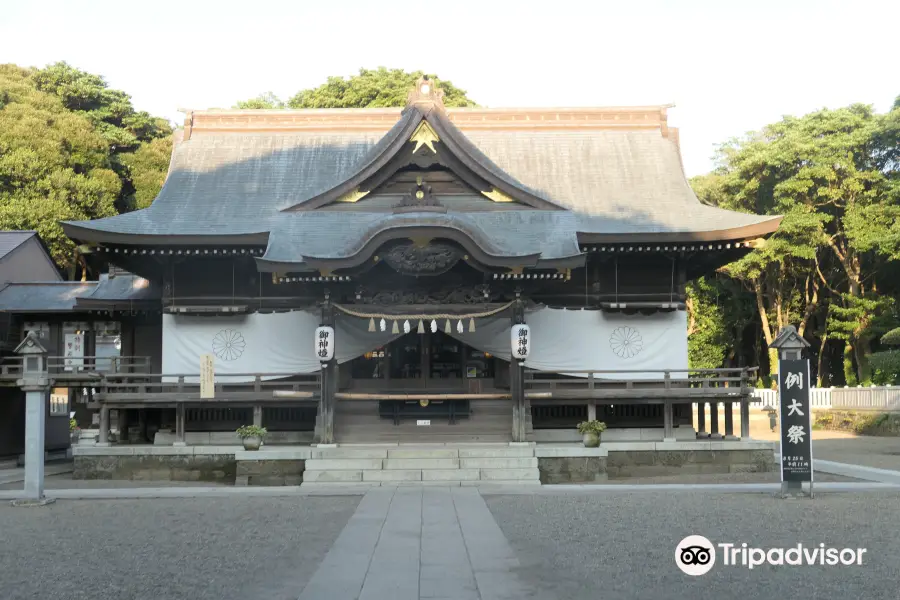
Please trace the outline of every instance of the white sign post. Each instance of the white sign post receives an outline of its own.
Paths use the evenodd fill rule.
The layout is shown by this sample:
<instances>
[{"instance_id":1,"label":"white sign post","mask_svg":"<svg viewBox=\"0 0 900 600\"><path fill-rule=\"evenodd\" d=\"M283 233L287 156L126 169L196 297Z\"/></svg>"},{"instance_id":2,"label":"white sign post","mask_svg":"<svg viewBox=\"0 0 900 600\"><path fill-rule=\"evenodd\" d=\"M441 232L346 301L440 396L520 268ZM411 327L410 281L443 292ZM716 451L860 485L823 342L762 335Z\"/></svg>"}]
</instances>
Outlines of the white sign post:
<instances>
[{"instance_id":1,"label":"white sign post","mask_svg":"<svg viewBox=\"0 0 900 600\"><path fill-rule=\"evenodd\" d=\"M84 334L80 333L67 333L64 337L65 346L64 357L64 371L80 370L84 365Z\"/></svg>"},{"instance_id":2,"label":"white sign post","mask_svg":"<svg viewBox=\"0 0 900 600\"><path fill-rule=\"evenodd\" d=\"M204 354L200 356L200 395L201 399L213 399L215 395L214 357L212 354Z\"/></svg>"}]
</instances>

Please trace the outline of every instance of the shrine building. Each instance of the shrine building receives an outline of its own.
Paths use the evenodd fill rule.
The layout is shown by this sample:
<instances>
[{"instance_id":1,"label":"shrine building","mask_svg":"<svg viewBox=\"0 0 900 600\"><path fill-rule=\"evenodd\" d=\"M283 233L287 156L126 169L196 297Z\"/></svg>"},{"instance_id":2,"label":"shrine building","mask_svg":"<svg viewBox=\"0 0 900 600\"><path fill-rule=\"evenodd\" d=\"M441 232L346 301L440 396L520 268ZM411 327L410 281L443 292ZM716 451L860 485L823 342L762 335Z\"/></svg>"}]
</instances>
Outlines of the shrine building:
<instances>
[{"instance_id":1,"label":"shrine building","mask_svg":"<svg viewBox=\"0 0 900 600\"><path fill-rule=\"evenodd\" d=\"M406 108L189 111L177 137L166 182L150 207L100 220L63 222L64 230L91 264L108 274L73 295L71 283L48 287L69 293L62 310L42 311L43 296L20 307L0 299L1 308L17 314L23 331L54 329L52 354L64 356L65 333L84 332L88 357L104 346L103 384L72 384L73 402L99 410L101 428L109 429L109 410L117 411L121 439L136 435L144 442L201 444L252 421L270 429L271 443L570 442L581 440L574 425L590 417L606 422L608 440L696 440L691 405L709 398L691 395L701 388L742 390L749 374L689 372L685 284L745 255L778 227L781 218L739 213L700 203L683 173L677 129L667 125L667 106L588 108L445 108L440 89L424 78L411 90ZM211 399L197 396L201 359L212 354L217 395Z\"/></svg>"}]
</instances>

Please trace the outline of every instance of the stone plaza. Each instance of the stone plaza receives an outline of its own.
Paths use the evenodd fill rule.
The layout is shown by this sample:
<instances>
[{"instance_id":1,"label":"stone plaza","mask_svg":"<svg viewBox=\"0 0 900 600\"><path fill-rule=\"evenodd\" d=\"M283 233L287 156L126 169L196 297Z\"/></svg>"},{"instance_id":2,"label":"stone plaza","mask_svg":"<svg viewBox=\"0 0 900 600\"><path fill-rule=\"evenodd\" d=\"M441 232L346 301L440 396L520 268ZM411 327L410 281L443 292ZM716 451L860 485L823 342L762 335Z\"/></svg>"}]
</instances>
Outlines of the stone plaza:
<instances>
[{"instance_id":1,"label":"stone plaza","mask_svg":"<svg viewBox=\"0 0 900 600\"><path fill-rule=\"evenodd\" d=\"M896 530L897 489L857 483L820 483L823 492L814 499L780 500L762 486L651 486L635 491L635 486L508 488L383 487L302 492L297 488L171 488L168 499L164 488L68 490L75 499L60 499L50 506L26 509L0 505L0 521L4 542L0 549L0 588L4 599L87 600L127 599L180 600L238 600L253 598L279 600L550 599L627 598L739 598L747 600L785 595L814 598L861 597L875 599L897 598L896 557L900 551ZM691 577L678 570L674 558L676 544L690 534L704 535L715 543L745 543L760 547L835 544L867 548L866 560L860 566L734 567L717 564L707 576Z\"/></svg>"}]
</instances>

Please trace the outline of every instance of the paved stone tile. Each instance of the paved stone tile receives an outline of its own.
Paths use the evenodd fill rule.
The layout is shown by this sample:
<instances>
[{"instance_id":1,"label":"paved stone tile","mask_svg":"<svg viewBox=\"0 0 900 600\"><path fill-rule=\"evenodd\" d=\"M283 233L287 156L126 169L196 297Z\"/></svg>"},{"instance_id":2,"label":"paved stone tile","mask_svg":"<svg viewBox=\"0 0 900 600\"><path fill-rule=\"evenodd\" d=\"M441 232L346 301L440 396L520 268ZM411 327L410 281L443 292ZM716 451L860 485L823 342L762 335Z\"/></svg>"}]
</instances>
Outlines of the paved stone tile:
<instances>
[{"instance_id":1,"label":"paved stone tile","mask_svg":"<svg viewBox=\"0 0 900 600\"><path fill-rule=\"evenodd\" d=\"M507 600L526 600L535 596L517 575L520 564L476 488L429 488L425 489L377 488L367 494L301 595L299 600Z\"/></svg>"}]
</instances>

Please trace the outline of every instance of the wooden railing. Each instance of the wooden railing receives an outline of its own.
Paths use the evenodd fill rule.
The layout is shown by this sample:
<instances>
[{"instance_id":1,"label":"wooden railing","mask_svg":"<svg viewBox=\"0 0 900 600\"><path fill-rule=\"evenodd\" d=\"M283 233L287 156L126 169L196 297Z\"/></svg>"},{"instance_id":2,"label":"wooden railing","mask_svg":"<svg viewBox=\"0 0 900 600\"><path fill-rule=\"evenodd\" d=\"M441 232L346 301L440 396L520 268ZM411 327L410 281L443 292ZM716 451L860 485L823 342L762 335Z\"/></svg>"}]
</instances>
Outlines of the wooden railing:
<instances>
[{"instance_id":1,"label":"wooden railing","mask_svg":"<svg viewBox=\"0 0 900 600\"><path fill-rule=\"evenodd\" d=\"M110 374L123 374L148 373L151 368L150 356L131 356L109 357L86 356L75 359L58 356L51 356L46 358L48 375L59 381L72 380L80 381ZM13 380L21 378L23 373L23 356L11 356L0 359L0 380Z\"/></svg>"},{"instance_id":2,"label":"wooden railing","mask_svg":"<svg viewBox=\"0 0 900 600\"><path fill-rule=\"evenodd\" d=\"M620 370L564 371L551 372L526 370L524 378L525 399L542 404L562 404L569 400L577 404L586 403L588 419L596 419L596 404L663 404L664 439L674 439L674 404L698 404L702 409L708 402L710 413L710 437L719 438L718 403L724 403L725 439L734 437L733 407L737 402L740 412L741 438L749 437L749 404L753 390L752 385L757 367L749 368L716 369ZM698 410L698 437L706 437L705 410Z\"/></svg>"},{"instance_id":3,"label":"wooden railing","mask_svg":"<svg viewBox=\"0 0 900 600\"><path fill-rule=\"evenodd\" d=\"M626 400L640 402L659 403L666 399L685 400L708 400L732 398L752 393L751 381L756 368L726 369L608 370L574 371L540 371L526 370L524 379L526 396L544 399L579 399Z\"/></svg>"},{"instance_id":4,"label":"wooden railing","mask_svg":"<svg viewBox=\"0 0 900 600\"><path fill-rule=\"evenodd\" d=\"M321 387L320 374L272 373L222 374L215 375L213 398L201 398L200 375L191 374L105 374L97 385L96 399L100 404L100 443L108 443L109 409L161 407L175 407L176 443L184 443L186 438L187 408L220 407L223 403L233 407L243 406L252 408L252 423L262 427L264 409L271 406L313 405L317 402ZM289 398L279 398L275 392L290 392Z\"/></svg>"},{"instance_id":5,"label":"wooden railing","mask_svg":"<svg viewBox=\"0 0 900 600\"><path fill-rule=\"evenodd\" d=\"M98 386L95 398L103 403L125 408L144 408L150 406L171 406L181 403L199 404L238 403L256 404L285 402L276 397L275 391L293 391L291 399L316 399L320 388L320 374L299 375L295 373L247 373L243 374L215 374L214 399L200 398L199 374L105 374Z\"/></svg>"}]
</instances>

